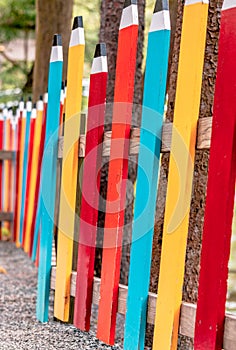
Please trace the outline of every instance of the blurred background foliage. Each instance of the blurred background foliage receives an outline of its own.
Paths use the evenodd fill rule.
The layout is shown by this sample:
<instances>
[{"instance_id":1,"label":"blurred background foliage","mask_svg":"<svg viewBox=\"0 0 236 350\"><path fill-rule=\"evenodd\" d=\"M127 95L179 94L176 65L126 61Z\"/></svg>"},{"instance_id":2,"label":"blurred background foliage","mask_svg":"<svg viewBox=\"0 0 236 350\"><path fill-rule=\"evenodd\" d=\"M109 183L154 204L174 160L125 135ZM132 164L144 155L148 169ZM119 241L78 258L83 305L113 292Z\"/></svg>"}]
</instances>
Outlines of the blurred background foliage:
<instances>
[{"instance_id":1,"label":"blurred background foliage","mask_svg":"<svg viewBox=\"0 0 236 350\"><path fill-rule=\"evenodd\" d=\"M32 72L33 62L28 52L33 50L29 47L35 39L35 35L36 11L35 0L0 0L0 102L6 102L15 98L19 99L19 89L24 91L27 84L27 92L30 93L31 83L27 83ZM79 15L83 15L86 39L85 65L84 70L84 77L88 79L95 46L98 41L100 22L100 10L101 0L74 0L74 8L73 12L74 16ZM153 8L153 1L147 0L146 3L146 38ZM17 46L22 44L25 58L19 60L17 56ZM15 49L16 53L9 55L8 50L9 45L15 45ZM47 18L50 22L50 13ZM13 94L17 92L16 96Z\"/></svg>"}]
</instances>

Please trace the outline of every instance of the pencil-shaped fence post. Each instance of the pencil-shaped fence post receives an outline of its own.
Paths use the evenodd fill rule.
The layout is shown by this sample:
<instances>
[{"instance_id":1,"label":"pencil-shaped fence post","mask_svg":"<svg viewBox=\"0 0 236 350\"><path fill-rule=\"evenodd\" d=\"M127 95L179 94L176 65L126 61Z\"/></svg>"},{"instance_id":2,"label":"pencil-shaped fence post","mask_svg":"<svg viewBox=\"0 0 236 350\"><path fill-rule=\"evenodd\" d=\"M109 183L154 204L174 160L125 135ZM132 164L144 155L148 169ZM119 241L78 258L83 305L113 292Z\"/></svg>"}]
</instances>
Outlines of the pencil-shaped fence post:
<instances>
[{"instance_id":1,"label":"pencil-shaped fence post","mask_svg":"<svg viewBox=\"0 0 236 350\"><path fill-rule=\"evenodd\" d=\"M40 141L42 129L43 107L43 102L42 97L37 103L36 113L37 115L35 119L32 119L32 124L30 136L30 151L28 171L27 188L27 205L25 209L24 228L24 238L25 236L24 245L24 249L26 253L30 253L31 248L32 244L31 228L32 222L33 217L34 203L36 199L36 184L38 168L39 151Z\"/></svg>"},{"instance_id":2,"label":"pencil-shaped fence post","mask_svg":"<svg viewBox=\"0 0 236 350\"><path fill-rule=\"evenodd\" d=\"M19 183L19 187L17 197L17 209L16 216L17 214L16 223L16 246L19 247L21 246L20 239L20 225L21 207L22 191L23 173L24 153L25 138L26 130L26 116L27 112L25 107L22 113L21 132L20 139L19 160L19 177L18 179Z\"/></svg>"},{"instance_id":3,"label":"pencil-shaped fence post","mask_svg":"<svg viewBox=\"0 0 236 350\"><path fill-rule=\"evenodd\" d=\"M158 291L153 349L155 350L164 349L170 349L175 350L177 346L180 310L182 299L182 292L185 264L185 260L191 199L192 185L194 166L197 124L199 113L206 35L208 11L208 1L186 0L184 8L181 42L177 84L172 138L169 169L163 236Z\"/></svg>"},{"instance_id":4,"label":"pencil-shaped fence post","mask_svg":"<svg viewBox=\"0 0 236 350\"><path fill-rule=\"evenodd\" d=\"M57 260L56 285L55 294L54 313L55 317L63 321L68 321L69 317L70 299L70 279L72 268L73 242L74 234L75 208L78 166L78 143L80 131L80 117L82 98L82 83L84 60L85 41L82 17L75 17L70 42L68 62L67 91L66 111L65 115L64 136L64 142L62 168L59 218L58 237Z\"/></svg>"},{"instance_id":5,"label":"pencil-shaped fence post","mask_svg":"<svg viewBox=\"0 0 236 350\"><path fill-rule=\"evenodd\" d=\"M110 344L114 344L118 295L118 289L120 273L120 266L122 246L122 241L126 195L126 185L128 174L128 157L129 141L132 117L132 108L136 62L138 30L138 10L137 1L126 0L124 5L119 32L118 48L117 53L116 78L114 100L112 131L110 161L108 175L108 180L106 212L104 231L104 240L102 264L100 297L97 334L98 338L103 341Z\"/></svg>"},{"instance_id":6,"label":"pencil-shaped fence post","mask_svg":"<svg viewBox=\"0 0 236 350\"><path fill-rule=\"evenodd\" d=\"M3 189L3 209L6 213L10 211L10 197L11 190L10 186L11 182L11 161L9 160L5 160L4 163L4 171L3 184L4 182ZM12 108L8 108L6 116L5 114L4 127L4 148L7 152L11 150L11 126L10 122L13 114ZM10 227L9 222L3 222L2 225L2 229L4 228L8 233L9 235L9 231Z\"/></svg>"},{"instance_id":7,"label":"pencil-shaped fence post","mask_svg":"<svg viewBox=\"0 0 236 350\"><path fill-rule=\"evenodd\" d=\"M13 240L15 243L17 235L17 233L16 235L17 229L17 220L19 209L18 203L19 199L19 190L20 192L19 185L20 163L20 152L21 138L22 120L24 107L24 103L22 99L19 104L19 112L17 128L17 139L16 158L16 162L15 164L16 168L15 179L16 177L15 192L15 196L14 215L14 221L13 228L14 226L13 233Z\"/></svg>"},{"instance_id":8,"label":"pencil-shaped fence post","mask_svg":"<svg viewBox=\"0 0 236 350\"><path fill-rule=\"evenodd\" d=\"M11 179L10 190L11 194L10 205L10 212L14 213L15 203L16 198L15 194L16 184L16 156L15 159L11 161ZM19 110L17 109L15 114L13 116L10 123L11 125L11 151L15 152L16 154L17 148L17 131L19 114ZM14 223L11 223L10 226L12 239L14 240Z\"/></svg>"},{"instance_id":9,"label":"pencil-shaped fence post","mask_svg":"<svg viewBox=\"0 0 236 350\"><path fill-rule=\"evenodd\" d=\"M51 258L52 254L53 231L54 225L54 218L56 186L56 169L58 150L59 118L60 118L60 99L62 75L63 63L63 57L61 35L55 35L51 52L48 83L48 98L47 117L44 153L42 167L41 194L41 222L40 245L40 251L38 275L38 290L37 307L36 311L38 320L42 322L48 321L48 312L50 285Z\"/></svg>"},{"instance_id":10,"label":"pencil-shaped fence post","mask_svg":"<svg viewBox=\"0 0 236 350\"><path fill-rule=\"evenodd\" d=\"M44 93L43 104L43 110L41 132L40 143L39 148L37 168L36 186L35 193L34 207L33 210L32 223L30 227L31 234L31 243L30 252L32 260L33 261L37 260L36 259L37 247L39 240L40 214L40 195L39 190L40 190L41 168L42 160L44 148L45 138L46 127L47 113L48 97L48 93Z\"/></svg>"},{"instance_id":11,"label":"pencil-shaped fence post","mask_svg":"<svg viewBox=\"0 0 236 350\"><path fill-rule=\"evenodd\" d=\"M21 246L23 243L23 231L24 213L25 209L26 189L27 176L28 164L29 142L30 132L30 127L32 108L32 103L30 97L26 105L26 124L25 129L24 150L24 157L23 161L22 178L22 183L21 204L20 216L19 235L19 239Z\"/></svg>"},{"instance_id":12,"label":"pencil-shaped fence post","mask_svg":"<svg viewBox=\"0 0 236 350\"><path fill-rule=\"evenodd\" d=\"M90 87L87 123L86 146L84 164L84 174L82 186L82 194L79 229L79 241L75 303L74 314L74 325L82 330L89 330L90 326L90 322L92 299L94 270L94 266L97 226L99 195L100 171L102 163L102 146L104 126L106 93L108 70L107 65L106 48L105 44L97 44L91 72L90 81Z\"/></svg>"},{"instance_id":13,"label":"pencil-shaped fence post","mask_svg":"<svg viewBox=\"0 0 236 350\"><path fill-rule=\"evenodd\" d=\"M205 215L203 234L198 297L195 331L194 350L221 350L223 347L223 340L228 272L228 265L230 252L236 172L236 107L234 102L236 99L236 67L235 63L236 55L236 0L225 0L222 7L219 45L218 64L213 115L212 137L211 142Z\"/></svg>"},{"instance_id":14,"label":"pencil-shaped fence post","mask_svg":"<svg viewBox=\"0 0 236 350\"><path fill-rule=\"evenodd\" d=\"M0 149L3 150L4 146L4 118L3 113L1 113L0 118ZM3 204L2 198L3 186L3 162L4 161L0 160L0 210L2 210ZM2 225L0 223L0 240L2 239L2 235L1 228Z\"/></svg>"},{"instance_id":15,"label":"pencil-shaped fence post","mask_svg":"<svg viewBox=\"0 0 236 350\"><path fill-rule=\"evenodd\" d=\"M132 233L132 239L128 291L127 308L125 328L124 349L128 350L144 349L145 337L147 304L149 288L152 251L152 244L156 206L157 187L163 118L165 101L170 37L170 22L168 0L157 0L155 7L148 38L148 44L144 90L141 131L140 136L140 146L138 162L138 169L136 187L136 197L134 205L134 217Z\"/></svg>"},{"instance_id":16,"label":"pencil-shaped fence post","mask_svg":"<svg viewBox=\"0 0 236 350\"><path fill-rule=\"evenodd\" d=\"M30 120L29 144L28 153L28 161L27 170L26 181L25 202L25 206L23 219L22 238L22 245L23 247L25 252L29 252L26 248L26 244L28 247L28 243L29 237L25 235L26 231L25 229L26 227L26 223L28 215L29 205L29 199L30 191L34 190L32 189L30 185L32 173L32 160L33 150L35 139L35 126L37 115L36 104L34 104L33 107Z\"/></svg>"}]
</instances>

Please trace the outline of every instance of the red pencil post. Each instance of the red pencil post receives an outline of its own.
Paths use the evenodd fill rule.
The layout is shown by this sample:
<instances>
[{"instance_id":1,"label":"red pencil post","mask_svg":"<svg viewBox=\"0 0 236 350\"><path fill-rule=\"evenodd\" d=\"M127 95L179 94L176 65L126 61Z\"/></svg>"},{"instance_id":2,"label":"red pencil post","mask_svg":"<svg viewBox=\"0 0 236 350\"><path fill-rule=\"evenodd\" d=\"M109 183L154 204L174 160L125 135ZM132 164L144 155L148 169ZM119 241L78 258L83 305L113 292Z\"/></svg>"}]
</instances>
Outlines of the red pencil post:
<instances>
[{"instance_id":1,"label":"red pencil post","mask_svg":"<svg viewBox=\"0 0 236 350\"><path fill-rule=\"evenodd\" d=\"M4 120L2 116L1 115L0 122L0 149L3 150L4 146ZM2 195L3 177L3 162L4 161L0 160L0 209L2 212ZM1 224L0 222L0 240L2 239Z\"/></svg>"},{"instance_id":2,"label":"red pencil post","mask_svg":"<svg viewBox=\"0 0 236 350\"><path fill-rule=\"evenodd\" d=\"M28 213L29 207L28 209L29 201L29 196L31 177L32 158L33 156L33 148L35 133L36 112L36 104L34 104L34 107L31 114L30 125L30 131L29 150L28 158L27 177L26 189L25 204L24 218L23 227L23 246L25 250L25 242L26 236L25 238L26 225L26 221Z\"/></svg>"},{"instance_id":3,"label":"red pencil post","mask_svg":"<svg viewBox=\"0 0 236 350\"><path fill-rule=\"evenodd\" d=\"M19 104L19 112L17 128L17 138L16 157L16 172L15 177L16 181L15 186L15 195L14 214L14 221L13 226L14 224L13 231L13 240L15 243L16 239L17 219L18 215L19 208L18 207L18 202L19 182L20 162L20 155L21 135L22 130L21 132L22 119L24 108L24 104L23 99L22 99Z\"/></svg>"},{"instance_id":4,"label":"red pencil post","mask_svg":"<svg viewBox=\"0 0 236 350\"><path fill-rule=\"evenodd\" d=\"M228 272L228 265L230 250L234 200L236 169L236 107L235 103L236 97L236 67L235 63L236 53L236 1L224 1L222 10L217 75L213 116L212 139L211 144L208 181L203 236L200 274L197 309L195 332L194 350L221 350L223 347L223 340Z\"/></svg>"},{"instance_id":5,"label":"red pencil post","mask_svg":"<svg viewBox=\"0 0 236 350\"><path fill-rule=\"evenodd\" d=\"M102 146L104 127L106 92L108 72L107 65L106 47L104 43L97 44L93 62L90 79L90 86L87 127L86 144L84 164L84 174L86 174L83 179L82 190L82 195L80 216L79 237L78 257L74 319L74 323L77 328L88 331L90 327L90 320L92 300L94 269L95 251L97 226L99 195L100 171L102 163Z\"/></svg>"},{"instance_id":6,"label":"red pencil post","mask_svg":"<svg viewBox=\"0 0 236 350\"><path fill-rule=\"evenodd\" d=\"M137 1L126 0L122 14L119 35L117 56L116 75L113 115L110 161L109 166L105 224L104 231L104 238L101 279L100 301L99 306L97 337L101 340L112 345L114 342L115 336L116 318L118 298L118 291L120 272L120 267L124 218L126 195L126 186L128 174L128 157L129 141L132 117L132 107L135 75L138 32L138 12Z\"/></svg>"}]
</instances>

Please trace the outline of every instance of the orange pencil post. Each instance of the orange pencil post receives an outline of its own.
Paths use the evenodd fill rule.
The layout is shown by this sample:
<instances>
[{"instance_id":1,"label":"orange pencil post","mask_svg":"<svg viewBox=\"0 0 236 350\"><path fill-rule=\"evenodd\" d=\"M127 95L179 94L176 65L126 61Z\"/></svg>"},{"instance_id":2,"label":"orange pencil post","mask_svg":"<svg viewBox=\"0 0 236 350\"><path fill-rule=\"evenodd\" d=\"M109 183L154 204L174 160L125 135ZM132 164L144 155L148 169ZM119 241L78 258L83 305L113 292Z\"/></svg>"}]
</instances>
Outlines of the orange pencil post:
<instances>
[{"instance_id":1,"label":"orange pencil post","mask_svg":"<svg viewBox=\"0 0 236 350\"><path fill-rule=\"evenodd\" d=\"M47 113L48 97L48 93L45 93L43 99L43 106L42 117L41 130L39 147L36 168L36 180L34 198L34 203L32 217L32 221L30 225L30 249L29 254L34 262L35 261L37 252L37 246L39 241L38 236L39 238L39 224L40 220L39 201L40 178L41 172L41 167L43 155L45 139L46 125ZM42 112L38 110L38 114Z\"/></svg>"},{"instance_id":2,"label":"orange pencil post","mask_svg":"<svg viewBox=\"0 0 236 350\"><path fill-rule=\"evenodd\" d=\"M32 245L31 227L33 222L33 214L35 198L38 167L39 154L39 150L41 137L42 128L43 110L43 98L41 97L37 104L37 107L31 119L30 141L29 148L29 161L28 166L27 185L26 200L27 200L25 208L24 226L23 230L24 238L24 249L26 253L30 253L30 248Z\"/></svg>"}]
</instances>

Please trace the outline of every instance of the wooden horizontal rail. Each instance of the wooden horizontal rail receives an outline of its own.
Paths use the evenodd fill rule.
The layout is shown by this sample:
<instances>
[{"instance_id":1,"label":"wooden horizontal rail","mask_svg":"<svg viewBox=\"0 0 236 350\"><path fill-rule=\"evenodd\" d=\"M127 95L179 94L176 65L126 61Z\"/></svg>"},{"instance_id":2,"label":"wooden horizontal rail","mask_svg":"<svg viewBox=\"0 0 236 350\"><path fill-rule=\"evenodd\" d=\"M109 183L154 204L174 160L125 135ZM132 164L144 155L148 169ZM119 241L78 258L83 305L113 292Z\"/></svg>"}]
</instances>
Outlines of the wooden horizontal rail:
<instances>
[{"instance_id":1,"label":"wooden horizontal rail","mask_svg":"<svg viewBox=\"0 0 236 350\"><path fill-rule=\"evenodd\" d=\"M11 212L0 212L0 222L6 221L11 222L13 221L13 213Z\"/></svg>"},{"instance_id":2,"label":"wooden horizontal rail","mask_svg":"<svg viewBox=\"0 0 236 350\"><path fill-rule=\"evenodd\" d=\"M181 310L180 328L179 330L180 334L188 337L193 338L194 336L194 329L196 314L196 305L188 303L183 302ZM236 350L236 316L230 314L226 314L225 324L224 341L224 350ZM153 293L149 293L148 307L147 322L150 324L155 324L155 319L156 305L157 295ZM125 315L126 313L126 301L127 297L128 287L123 285L119 285L119 290L118 313ZM101 279L94 277L93 294L93 304L98 306L99 302L100 292L100 287ZM77 273L73 271L71 277L71 296L75 297L76 283L76 277ZM51 276L51 289L55 290L56 267L52 267Z\"/></svg>"},{"instance_id":3,"label":"wooden horizontal rail","mask_svg":"<svg viewBox=\"0 0 236 350\"><path fill-rule=\"evenodd\" d=\"M15 152L13 151L0 150L0 160L14 160L15 158Z\"/></svg>"},{"instance_id":4,"label":"wooden horizontal rail","mask_svg":"<svg viewBox=\"0 0 236 350\"><path fill-rule=\"evenodd\" d=\"M212 117L208 117L206 118L200 118L198 124L198 133L196 149L210 149L211 139L212 121ZM172 135L172 131L173 123L164 123L163 127L162 136L162 150L161 148L162 153L170 152L171 143ZM130 145L130 155L137 155L139 151L140 128L133 128L131 132ZM109 131L104 133L103 152L103 156L109 156L110 154L111 135L111 131ZM80 138L79 157L83 158L85 155L85 135L81 135ZM59 138L58 153L58 158L61 159L63 155L63 137Z\"/></svg>"}]
</instances>

